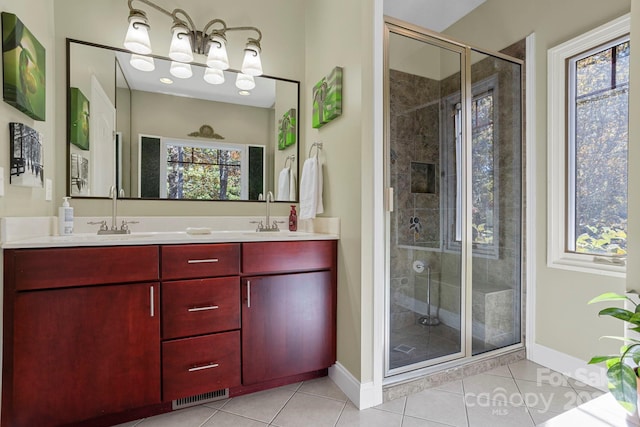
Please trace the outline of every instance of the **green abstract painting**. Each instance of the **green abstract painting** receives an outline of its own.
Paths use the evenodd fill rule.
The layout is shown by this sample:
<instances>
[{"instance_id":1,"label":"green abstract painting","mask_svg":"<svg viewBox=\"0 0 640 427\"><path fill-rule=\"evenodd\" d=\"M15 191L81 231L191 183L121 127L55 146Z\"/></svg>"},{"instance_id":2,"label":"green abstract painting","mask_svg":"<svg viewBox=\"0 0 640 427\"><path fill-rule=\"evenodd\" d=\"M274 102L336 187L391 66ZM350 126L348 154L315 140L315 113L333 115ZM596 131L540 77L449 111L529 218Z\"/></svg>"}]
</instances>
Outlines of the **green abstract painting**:
<instances>
[{"instance_id":1,"label":"green abstract painting","mask_svg":"<svg viewBox=\"0 0 640 427\"><path fill-rule=\"evenodd\" d=\"M46 67L45 49L17 17L13 14L2 12L3 84L3 93L4 101L36 120L45 121L46 102L45 98L46 90Z\"/></svg>"},{"instance_id":2,"label":"green abstract painting","mask_svg":"<svg viewBox=\"0 0 640 427\"><path fill-rule=\"evenodd\" d=\"M70 90L70 109L69 124L70 128L69 130L70 142L75 145L84 150L89 150L89 126L90 108L89 101L79 89L72 87Z\"/></svg>"},{"instance_id":3,"label":"green abstract painting","mask_svg":"<svg viewBox=\"0 0 640 427\"><path fill-rule=\"evenodd\" d=\"M284 113L283 118L279 121L278 142L278 149L282 150L296 143L297 126L296 117L296 109L293 108Z\"/></svg>"},{"instance_id":4,"label":"green abstract painting","mask_svg":"<svg viewBox=\"0 0 640 427\"><path fill-rule=\"evenodd\" d=\"M328 76L323 77L313 88L312 128L319 128L342 114L342 87L343 71L342 67L335 67Z\"/></svg>"}]
</instances>

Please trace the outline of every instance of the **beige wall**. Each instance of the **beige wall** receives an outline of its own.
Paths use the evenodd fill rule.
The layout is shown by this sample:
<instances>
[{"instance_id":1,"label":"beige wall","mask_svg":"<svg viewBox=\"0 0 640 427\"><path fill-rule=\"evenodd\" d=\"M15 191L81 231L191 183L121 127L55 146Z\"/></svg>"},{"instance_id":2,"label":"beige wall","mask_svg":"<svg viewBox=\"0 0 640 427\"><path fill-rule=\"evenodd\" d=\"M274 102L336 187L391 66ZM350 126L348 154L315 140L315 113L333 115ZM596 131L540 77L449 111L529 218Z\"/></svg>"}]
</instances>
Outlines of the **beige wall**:
<instances>
[{"instance_id":1,"label":"beige wall","mask_svg":"<svg viewBox=\"0 0 640 427\"><path fill-rule=\"evenodd\" d=\"M361 358L362 332L360 324L362 295L361 284L361 212L360 198L362 182L362 168L361 161L363 138L361 123L368 109L362 102L363 82L361 56L363 28L361 14L363 1L351 1L331 0L320 2L311 0L307 2L306 21L306 80L303 91L302 105L306 107L302 120L307 148L313 141L323 141L324 147L319 155L323 166L325 195L324 204L326 215L340 218L341 235L339 249L338 284L338 360L358 379L361 375ZM343 66L343 94L342 115L319 129L312 129L310 111L312 86L336 66ZM305 161L309 153L307 149L303 153Z\"/></svg>"},{"instance_id":2,"label":"beige wall","mask_svg":"<svg viewBox=\"0 0 640 427\"><path fill-rule=\"evenodd\" d=\"M546 188L547 174L546 161L547 127L546 109L547 95L547 49L629 12L631 0L614 0L606 2L595 0L543 0L539 1L519 0L489 0L450 28L445 33L460 40L467 41L487 49L499 50L534 32L536 44L535 58L536 88L534 93L536 105L536 123L528 124L535 127L537 139L528 143L535 144L535 154L537 159L536 182L537 188L535 218L531 218L536 242L536 307L535 342L560 352L585 360L597 353L615 350L619 344L598 339L603 335L620 335L615 322L597 318L597 311L603 307L587 306L587 302L593 297L605 291L623 292L625 281L604 276L551 269L546 266L547 228L547 193Z\"/></svg>"},{"instance_id":3,"label":"beige wall","mask_svg":"<svg viewBox=\"0 0 640 427\"><path fill-rule=\"evenodd\" d=\"M0 0L0 11L14 13L34 35L46 50L46 121L36 121L4 102L0 102L0 160L0 167L5 168L3 173L5 196L0 198L0 216L44 216L52 214L56 205L61 204L54 198L54 203L45 201L45 188L36 188L20 187L9 184L10 165L8 156L10 144L9 135L9 122L17 122L25 124L42 133L44 144L44 172L45 178L53 178L60 169L55 162L55 125L56 115L54 109L56 93L56 76L53 12L53 2L46 0ZM35 15L32 11L39 11Z\"/></svg>"}]
</instances>

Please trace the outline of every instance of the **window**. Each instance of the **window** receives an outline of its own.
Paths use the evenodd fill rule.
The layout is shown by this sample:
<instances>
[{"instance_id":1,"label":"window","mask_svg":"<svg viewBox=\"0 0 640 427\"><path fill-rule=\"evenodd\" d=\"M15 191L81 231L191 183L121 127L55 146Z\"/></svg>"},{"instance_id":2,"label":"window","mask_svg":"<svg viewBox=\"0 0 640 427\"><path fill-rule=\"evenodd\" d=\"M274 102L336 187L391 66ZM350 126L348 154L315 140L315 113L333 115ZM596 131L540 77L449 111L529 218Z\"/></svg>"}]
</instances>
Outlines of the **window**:
<instances>
[{"instance_id":1,"label":"window","mask_svg":"<svg viewBox=\"0 0 640 427\"><path fill-rule=\"evenodd\" d=\"M243 169L246 165L245 146L230 144L202 143L168 140L163 140L163 153L161 167L161 176L166 177L165 183L161 187L161 197L172 199L236 200L246 199L246 184L242 178L243 174Z\"/></svg>"},{"instance_id":2,"label":"window","mask_svg":"<svg viewBox=\"0 0 640 427\"><path fill-rule=\"evenodd\" d=\"M474 247L473 255L482 255L494 257L498 257L498 247L494 238L498 230L498 216L497 207L494 202L497 198L498 179L495 160L497 156L497 147L494 143L494 136L496 131L495 108L495 95L493 87L496 82L496 77L491 77L472 86L473 97L471 104L472 158L472 239ZM455 161L447 163L449 167L455 167L455 188L450 189L449 193L455 197L455 201L450 200L450 205L455 206L454 217L449 220L454 223L455 235L448 238L448 248L452 250L459 250L462 234L462 166L461 162L462 144L462 120L461 107L459 103L452 106L452 102L458 95L447 100L454 110L453 118L454 124L453 129L455 133L455 152L450 154Z\"/></svg>"},{"instance_id":3,"label":"window","mask_svg":"<svg viewBox=\"0 0 640 427\"><path fill-rule=\"evenodd\" d=\"M548 114L549 130L548 141L549 187L548 266L619 276L623 276L625 271L627 219L627 148L628 142L629 34L629 17L625 16L550 50L548 84L549 103Z\"/></svg>"}]
</instances>

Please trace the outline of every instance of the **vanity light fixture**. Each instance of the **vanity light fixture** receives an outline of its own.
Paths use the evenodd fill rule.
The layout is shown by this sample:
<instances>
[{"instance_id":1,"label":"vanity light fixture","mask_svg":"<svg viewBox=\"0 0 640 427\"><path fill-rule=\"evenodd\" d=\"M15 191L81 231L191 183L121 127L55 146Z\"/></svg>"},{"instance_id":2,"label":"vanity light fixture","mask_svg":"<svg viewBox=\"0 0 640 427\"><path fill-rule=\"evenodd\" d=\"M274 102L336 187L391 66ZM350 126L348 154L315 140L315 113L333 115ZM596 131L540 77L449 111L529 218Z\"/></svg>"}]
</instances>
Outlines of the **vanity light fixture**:
<instances>
[{"instance_id":1,"label":"vanity light fixture","mask_svg":"<svg viewBox=\"0 0 640 427\"><path fill-rule=\"evenodd\" d=\"M242 90L247 90L247 91L251 90L256 87L255 86L255 81L253 77L253 76L241 73L238 73L236 79L236 87Z\"/></svg>"},{"instance_id":2,"label":"vanity light fixture","mask_svg":"<svg viewBox=\"0 0 640 427\"><path fill-rule=\"evenodd\" d=\"M139 70L147 72L154 71L155 67L154 59L151 57L138 54L133 53L135 54L131 54L130 63L131 66Z\"/></svg>"},{"instance_id":3,"label":"vanity light fixture","mask_svg":"<svg viewBox=\"0 0 640 427\"><path fill-rule=\"evenodd\" d=\"M194 61L194 54L207 55L206 64L208 68L204 78L210 84L218 84L224 82L224 76L221 72L229 68L229 62L226 49L227 41L227 32L238 31L251 31L257 34L256 38L248 37L244 50L244 59L236 83L237 88L244 90L252 90L255 86L254 76L259 76L263 74L261 59L261 43L262 33L257 27L248 26L228 27L224 20L217 18L210 20L201 31L197 29L191 17L182 9L167 10L148 0L136 0L155 9L173 20L173 24L171 28L172 37L169 49L169 57L174 61L171 66L171 73L178 78L189 78L192 74L189 64ZM141 55L148 55L152 53L149 33L150 25L145 11L132 7L133 0L128 0L129 12L129 26L125 37L124 46L133 53ZM142 65L148 68L148 64Z\"/></svg>"}]
</instances>

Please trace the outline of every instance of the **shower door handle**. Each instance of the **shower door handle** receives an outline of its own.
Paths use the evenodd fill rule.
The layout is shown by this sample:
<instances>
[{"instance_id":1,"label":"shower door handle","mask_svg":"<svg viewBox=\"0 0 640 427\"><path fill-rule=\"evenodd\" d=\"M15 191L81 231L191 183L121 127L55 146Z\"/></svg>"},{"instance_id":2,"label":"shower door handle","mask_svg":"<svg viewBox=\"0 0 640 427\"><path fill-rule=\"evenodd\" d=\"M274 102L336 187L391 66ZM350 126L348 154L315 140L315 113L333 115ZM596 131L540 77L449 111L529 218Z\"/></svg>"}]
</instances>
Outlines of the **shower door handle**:
<instances>
[{"instance_id":1,"label":"shower door handle","mask_svg":"<svg viewBox=\"0 0 640 427\"><path fill-rule=\"evenodd\" d=\"M394 208L394 188L389 186L386 190L386 210L389 212L393 212Z\"/></svg>"}]
</instances>

